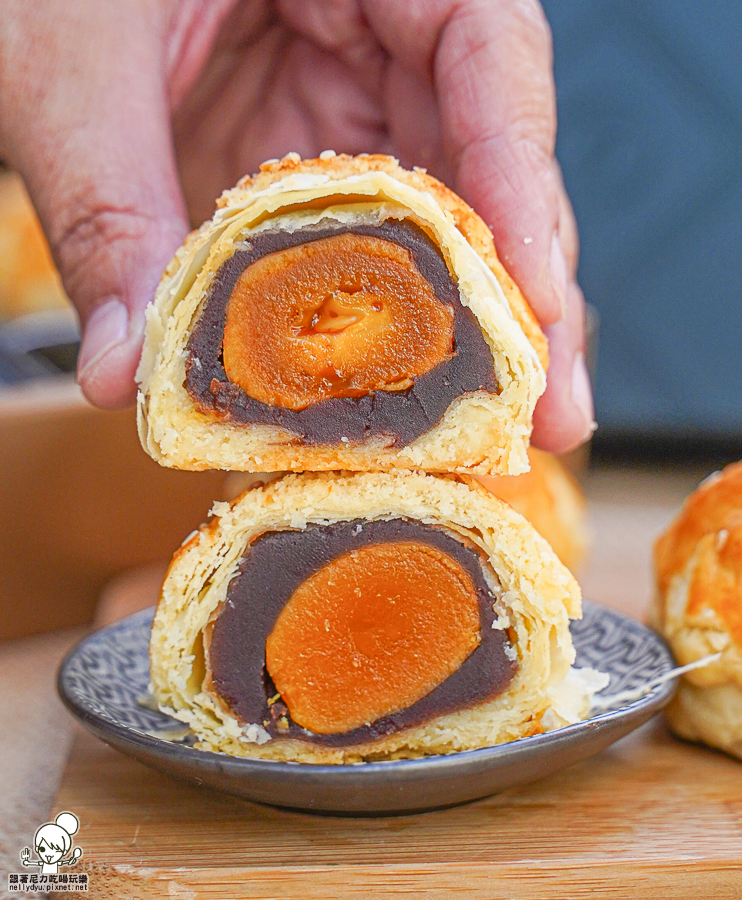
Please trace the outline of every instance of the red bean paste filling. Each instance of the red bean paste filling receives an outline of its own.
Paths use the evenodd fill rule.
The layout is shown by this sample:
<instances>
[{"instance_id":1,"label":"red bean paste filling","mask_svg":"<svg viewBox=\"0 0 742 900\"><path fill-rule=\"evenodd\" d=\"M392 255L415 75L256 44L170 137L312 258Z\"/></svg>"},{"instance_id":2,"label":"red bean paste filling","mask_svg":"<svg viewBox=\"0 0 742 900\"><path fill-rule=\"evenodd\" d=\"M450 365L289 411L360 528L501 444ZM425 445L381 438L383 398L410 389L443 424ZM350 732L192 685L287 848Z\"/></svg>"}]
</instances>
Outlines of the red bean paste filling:
<instances>
[{"instance_id":1,"label":"red bean paste filling","mask_svg":"<svg viewBox=\"0 0 742 900\"><path fill-rule=\"evenodd\" d=\"M217 272L188 343L185 387L199 409L234 423L274 425L297 435L299 443L310 445L335 445L344 439L359 444L370 437L385 436L392 445L405 446L438 425L452 401L463 395L477 391L499 392L491 351L473 313L462 305L458 289L436 244L413 222L389 220L379 225L312 225L294 232L268 231L255 235L228 259ZM228 380L223 364L222 349L229 299L241 274L251 263L268 254L313 241L349 232L393 241L409 250L421 275L428 281L440 302L454 307L453 356L417 378L410 388L400 391L376 391L360 397L327 398L298 411L272 406L248 396L240 386Z\"/></svg>"},{"instance_id":2,"label":"red bean paste filling","mask_svg":"<svg viewBox=\"0 0 742 900\"><path fill-rule=\"evenodd\" d=\"M325 526L310 524L302 531L265 532L248 546L213 627L209 649L209 661L213 688L242 723L260 723L270 735L310 741L322 745L338 747L374 741L399 730L498 696L508 687L518 668L505 651L511 646L505 631L492 627L497 617L492 607L498 598L485 581L480 555L440 528L401 518L385 521L352 520ZM341 734L316 734L297 725L291 718L287 707L282 701L267 703L277 692L265 666L265 644L280 613L296 589L317 570L345 553L372 544L413 540L427 544L447 554L463 567L475 586L479 605L481 642L457 670L424 697L406 709ZM283 718L281 730L275 726Z\"/></svg>"}]
</instances>

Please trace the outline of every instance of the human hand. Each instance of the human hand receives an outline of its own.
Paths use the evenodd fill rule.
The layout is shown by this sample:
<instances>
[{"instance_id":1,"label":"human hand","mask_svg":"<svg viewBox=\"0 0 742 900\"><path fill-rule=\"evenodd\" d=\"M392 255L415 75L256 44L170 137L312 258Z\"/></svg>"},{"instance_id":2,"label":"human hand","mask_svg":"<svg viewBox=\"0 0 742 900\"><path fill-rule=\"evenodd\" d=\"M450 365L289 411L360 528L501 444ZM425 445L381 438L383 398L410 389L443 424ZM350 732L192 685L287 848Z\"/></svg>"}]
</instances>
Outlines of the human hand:
<instances>
[{"instance_id":1,"label":"human hand","mask_svg":"<svg viewBox=\"0 0 742 900\"><path fill-rule=\"evenodd\" d=\"M393 153L406 165L422 165L456 189L491 225L501 259L525 293L550 339L552 360L547 391L536 409L534 443L557 452L569 449L590 435L592 406L583 355L583 301L574 280L578 238L553 155L555 119L549 31L536 0L262 0L7 0L0 32L0 153L23 175L84 328L78 378L90 401L109 408L132 401L147 305L164 268L190 226L211 214L214 197L264 160L292 150L311 157L323 150Z\"/></svg>"}]
</instances>

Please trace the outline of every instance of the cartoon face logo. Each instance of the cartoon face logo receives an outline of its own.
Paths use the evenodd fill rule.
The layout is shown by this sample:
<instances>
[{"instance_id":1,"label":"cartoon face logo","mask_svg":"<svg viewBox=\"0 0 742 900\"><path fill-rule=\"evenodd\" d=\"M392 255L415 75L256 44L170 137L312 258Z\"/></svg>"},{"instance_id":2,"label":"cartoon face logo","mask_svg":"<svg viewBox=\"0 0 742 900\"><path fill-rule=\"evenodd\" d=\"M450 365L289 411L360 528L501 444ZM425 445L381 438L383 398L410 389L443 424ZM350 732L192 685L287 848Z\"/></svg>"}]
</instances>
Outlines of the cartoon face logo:
<instances>
[{"instance_id":1,"label":"cartoon face logo","mask_svg":"<svg viewBox=\"0 0 742 900\"><path fill-rule=\"evenodd\" d=\"M72 845L72 836L78 831L79 821L73 813L63 812L58 815L53 823L46 823L38 828L34 837L34 848L38 856L37 860L30 860L30 848L24 848L21 852L21 861L24 866L41 866L43 874L57 874L58 870L61 865L71 866L76 864L82 854L82 849L77 847L68 855Z\"/></svg>"},{"instance_id":2,"label":"cartoon face logo","mask_svg":"<svg viewBox=\"0 0 742 900\"><path fill-rule=\"evenodd\" d=\"M35 837L35 849L38 855L45 863L50 864L54 863L58 864L64 855L66 849L65 844L71 840L67 831L56 824L48 824L38 831Z\"/></svg>"}]
</instances>

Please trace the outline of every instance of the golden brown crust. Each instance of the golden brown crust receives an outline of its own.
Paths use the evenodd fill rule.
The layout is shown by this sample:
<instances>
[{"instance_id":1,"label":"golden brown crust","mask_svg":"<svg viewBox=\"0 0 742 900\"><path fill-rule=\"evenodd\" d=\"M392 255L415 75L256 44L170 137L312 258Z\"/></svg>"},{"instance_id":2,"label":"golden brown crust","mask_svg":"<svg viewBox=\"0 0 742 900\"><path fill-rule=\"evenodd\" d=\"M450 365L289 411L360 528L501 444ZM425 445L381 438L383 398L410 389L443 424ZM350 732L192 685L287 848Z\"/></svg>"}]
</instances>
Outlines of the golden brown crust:
<instances>
[{"instance_id":1,"label":"golden brown crust","mask_svg":"<svg viewBox=\"0 0 742 900\"><path fill-rule=\"evenodd\" d=\"M531 468L529 472L519 476L477 476L478 480L489 490L526 518L547 541L560 559L573 572L577 572L584 559L588 548L587 505L583 492L576 480L556 456L530 447L528 454Z\"/></svg>"},{"instance_id":2,"label":"golden brown crust","mask_svg":"<svg viewBox=\"0 0 742 900\"><path fill-rule=\"evenodd\" d=\"M702 742L742 759L742 689L735 684L722 684L704 687L693 684L682 678L677 693L664 712L672 729L680 737L691 741Z\"/></svg>"},{"instance_id":3,"label":"golden brown crust","mask_svg":"<svg viewBox=\"0 0 742 900\"><path fill-rule=\"evenodd\" d=\"M689 619L704 615L706 610L711 610L721 618L732 640L742 648L742 521L734 526L712 535L705 535L699 542L695 556L695 561L689 583L686 613Z\"/></svg>"},{"instance_id":4,"label":"golden brown crust","mask_svg":"<svg viewBox=\"0 0 742 900\"><path fill-rule=\"evenodd\" d=\"M722 472L709 477L686 500L679 514L663 535L657 539L654 550L654 558L660 592L665 593L671 579L682 572L703 536L734 525L742 520L742 461L729 466Z\"/></svg>"},{"instance_id":5,"label":"golden brown crust","mask_svg":"<svg viewBox=\"0 0 742 900\"><path fill-rule=\"evenodd\" d=\"M686 501L677 517L655 544L654 552L657 588L651 615L653 623L668 641L679 664L685 664L715 653L721 653L719 660L683 676L680 692L668 716L672 727L682 736L703 741L739 755L742 738L742 564L742 463L737 463L705 480Z\"/></svg>"}]
</instances>

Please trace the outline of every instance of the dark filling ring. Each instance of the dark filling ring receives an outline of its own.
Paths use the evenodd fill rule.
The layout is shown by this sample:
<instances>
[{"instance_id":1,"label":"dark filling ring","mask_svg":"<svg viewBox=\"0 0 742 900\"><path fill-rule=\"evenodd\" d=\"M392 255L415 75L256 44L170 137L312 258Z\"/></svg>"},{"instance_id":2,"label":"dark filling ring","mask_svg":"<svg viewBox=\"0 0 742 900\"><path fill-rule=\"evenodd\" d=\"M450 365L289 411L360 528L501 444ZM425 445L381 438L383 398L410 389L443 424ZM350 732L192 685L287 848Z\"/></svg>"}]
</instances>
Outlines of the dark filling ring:
<instances>
[{"instance_id":1,"label":"dark filling ring","mask_svg":"<svg viewBox=\"0 0 742 900\"><path fill-rule=\"evenodd\" d=\"M383 434L395 446L405 446L435 427L456 398L477 391L500 392L491 353L474 313L462 305L458 289L436 244L413 222L389 220L379 225L312 225L294 232L268 231L254 236L219 268L187 345L186 389L202 412L215 414L233 423L274 425L297 435L298 442L309 445L336 445L344 438L355 444ZM402 391L377 391L360 397L328 398L298 411L269 405L248 396L242 388L228 379L221 359L228 304L239 277L250 264L271 252L345 233L373 236L393 241L409 250L420 273L430 284L440 302L454 307L454 355L417 378L412 387Z\"/></svg>"},{"instance_id":2,"label":"dark filling ring","mask_svg":"<svg viewBox=\"0 0 742 900\"><path fill-rule=\"evenodd\" d=\"M229 586L225 601L215 621L207 651L213 689L243 724L260 723L270 735L303 740L338 747L370 742L441 715L496 697L508 687L518 668L506 651L511 646L505 631L492 627L497 617L493 607L498 598L485 581L480 555L438 527L400 518L387 521L352 520L325 526L312 524L302 531L289 530L263 533L250 544ZM367 545L411 540L425 543L449 555L464 568L475 586L479 607L481 642L460 667L436 688L409 707L371 723L340 734L316 734L295 724L283 702L269 703L277 691L265 667L265 644L281 611L296 589L318 569L348 552ZM284 720L280 728L276 727L279 718Z\"/></svg>"}]
</instances>

